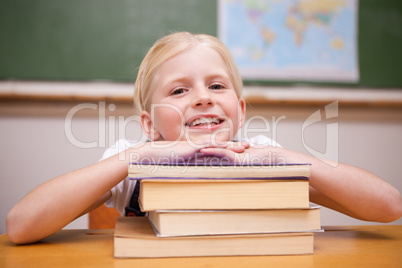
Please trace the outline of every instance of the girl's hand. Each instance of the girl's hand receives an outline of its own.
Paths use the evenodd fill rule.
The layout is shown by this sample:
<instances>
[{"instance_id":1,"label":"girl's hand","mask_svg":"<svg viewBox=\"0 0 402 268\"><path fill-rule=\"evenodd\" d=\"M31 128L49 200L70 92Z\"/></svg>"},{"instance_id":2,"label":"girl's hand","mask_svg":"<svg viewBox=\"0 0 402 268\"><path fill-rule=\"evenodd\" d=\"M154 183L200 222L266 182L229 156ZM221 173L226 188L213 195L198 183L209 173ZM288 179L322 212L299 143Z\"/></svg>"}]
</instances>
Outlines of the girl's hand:
<instances>
[{"instance_id":1,"label":"girl's hand","mask_svg":"<svg viewBox=\"0 0 402 268\"><path fill-rule=\"evenodd\" d=\"M245 141L240 141L238 142L228 142L224 148L225 149L232 151L236 153L241 153L245 152L246 149L250 148L250 146L249 142ZM217 148L216 146L215 148ZM221 148L223 148L222 146Z\"/></svg>"},{"instance_id":2,"label":"girl's hand","mask_svg":"<svg viewBox=\"0 0 402 268\"><path fill-rule=\"evenodd\" d=\"M282 164L286 162L286 160L279 152L278 148L264 145L262 146L249 146L251 145L236 147L240 145L237 144L233 146L231 144L224 148L216 148L218 147L210 148L204 148L199 151L206 156L213 156L220 157L225 159L230 163L253 164L273 164L280 163Z\"/></svg>"},{"instance_id":3,"label":"girl's hand","mask_svg":"<svg viewBox=\"0 0 402 268\"><path fill-rule=\"evenodd\" d=\"M177 141L173 142L159 141L154 142L149 142L135 146L127 151L130 162L145 162L157 164L168 163L187 163L194 160L194 161L213 156L220 157L225 157L225 154L236 153L243 153L250 147L249 143L244 141L240 142L231 142L216 144L207 143L195 145L186 141Z\"/></svg>"}]
</instances>

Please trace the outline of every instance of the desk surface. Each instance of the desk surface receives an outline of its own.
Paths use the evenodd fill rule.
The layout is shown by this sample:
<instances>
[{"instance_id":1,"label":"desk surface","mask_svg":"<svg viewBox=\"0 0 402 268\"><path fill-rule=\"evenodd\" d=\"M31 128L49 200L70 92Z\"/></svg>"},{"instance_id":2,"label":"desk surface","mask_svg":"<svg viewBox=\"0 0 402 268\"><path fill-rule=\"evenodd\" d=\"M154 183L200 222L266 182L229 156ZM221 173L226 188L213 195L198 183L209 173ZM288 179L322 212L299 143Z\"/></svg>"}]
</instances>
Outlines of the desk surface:
<instances>
[{"instance_id":1,"label":"desk surface","mask_svg":"<svg viewBox=\"0 0 402 268\"><path fill-rule=\"evenodd\" d=\"M31 245L15 246L8 239L6 234L0 236L0 267L98 267L176 267L256 267L274 265L282 267L402 267L402 225L385 225L381 226L364 226L324 227L325 232L315 234L315 251L313 255L287 256L208 257L184 258L132 259L113 259L113 230L63 230L42 241Z\"/></svg>"}]
</instances>

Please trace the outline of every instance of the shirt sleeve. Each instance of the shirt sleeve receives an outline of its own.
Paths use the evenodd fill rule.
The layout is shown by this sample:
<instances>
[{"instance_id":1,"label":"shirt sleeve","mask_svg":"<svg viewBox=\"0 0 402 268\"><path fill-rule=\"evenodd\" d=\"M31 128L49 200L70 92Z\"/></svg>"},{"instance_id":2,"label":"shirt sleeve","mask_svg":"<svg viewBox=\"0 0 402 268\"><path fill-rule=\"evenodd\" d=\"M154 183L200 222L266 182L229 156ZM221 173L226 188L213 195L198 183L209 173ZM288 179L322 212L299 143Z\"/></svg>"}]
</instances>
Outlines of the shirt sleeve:
<instances>
[{"instance_id":1,"label":"shirt sleeve","mask_svg":"<svg viewBox=\"0 0 402 268\"><path fill-rule=\"evenodd\" d=\"M282 147L280 144L273 140L263 135L259 135L254 137L253 137L249 139L250 144L253 145L264 145L276 147Z\"/></svg>"}]
</instances>

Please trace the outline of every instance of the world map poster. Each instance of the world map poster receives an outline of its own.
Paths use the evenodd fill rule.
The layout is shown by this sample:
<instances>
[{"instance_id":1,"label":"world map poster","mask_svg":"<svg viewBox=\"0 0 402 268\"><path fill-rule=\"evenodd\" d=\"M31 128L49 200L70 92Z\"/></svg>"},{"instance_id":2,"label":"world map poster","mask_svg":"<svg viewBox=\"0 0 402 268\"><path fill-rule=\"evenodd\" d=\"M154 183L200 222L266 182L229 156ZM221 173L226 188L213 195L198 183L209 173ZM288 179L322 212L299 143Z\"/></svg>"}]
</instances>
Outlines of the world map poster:
<instances>
[{"instance_id":1,"label":"world map poster","mask_svg":"<svg viewBox=\"0 0 402 268\"><path fill-rule=\"evenodd\" d=\"M218 36L227 46L231 52L238 66L243 79L299 81L358 82L359 78L357 36L358 0L218 0Z\"/></svg>"}]
</instances>

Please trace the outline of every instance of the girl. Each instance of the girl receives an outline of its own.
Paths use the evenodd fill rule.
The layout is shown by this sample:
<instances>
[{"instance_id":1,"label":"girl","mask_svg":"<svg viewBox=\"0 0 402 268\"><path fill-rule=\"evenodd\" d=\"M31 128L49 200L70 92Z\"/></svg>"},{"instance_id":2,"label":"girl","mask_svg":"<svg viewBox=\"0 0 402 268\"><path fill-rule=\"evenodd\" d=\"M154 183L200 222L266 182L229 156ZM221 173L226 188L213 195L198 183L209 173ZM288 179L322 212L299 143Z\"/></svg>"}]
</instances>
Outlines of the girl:
<instances>
[{"instance_id":1,"label":"girl","mask_svg":"<svg viewBox=\"0 0 402 268\"><path fill-rule=\"evenodd\" d=\"M15 243L31 243L44 238L56 232L76 218L94 209L105 202L110 206L116 206L122 215L141 214L136 205L136 182L127 179L128 162L133 161L153 161L157 163L160 159L201 161L207 161L209 157L218 157L234 162L250 159L263 159L270 153L275 153L277 157L293 163L299 162L311 163L310 196L311 201L359 219L371 221L388 222L398 219L402 213L402 199L400 194L395 188L369 172L352 166L331 163L279 147L276 143L265 137L258 137L248 141L238 142L232 141L244 121L245 115L245 102L241 98L242 82L235 64L226 47L217 38L206 35L194 35L183 32L169 35L156 42L146 55L140 67L135 85L134 99L139 110L142 129L151 141L134 144L124 140L120 141L113 147L106 151L103 158L100 162L55 178L39 186L14 206L7 216L7 231L9 239Z\"/></svg>"}]
</instances>

